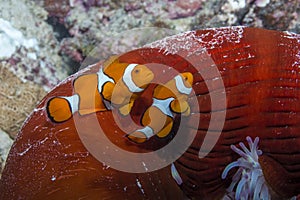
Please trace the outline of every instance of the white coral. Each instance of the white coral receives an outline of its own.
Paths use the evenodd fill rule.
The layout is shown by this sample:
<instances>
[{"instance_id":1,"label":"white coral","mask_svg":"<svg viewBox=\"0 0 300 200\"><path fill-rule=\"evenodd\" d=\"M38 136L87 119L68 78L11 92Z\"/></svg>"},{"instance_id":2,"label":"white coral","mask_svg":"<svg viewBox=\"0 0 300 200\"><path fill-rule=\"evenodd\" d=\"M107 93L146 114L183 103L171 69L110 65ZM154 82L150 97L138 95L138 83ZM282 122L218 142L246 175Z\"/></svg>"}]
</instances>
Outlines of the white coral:
<instances>
[{"instance_id":1,"label":"white coral","mask_svg":"<svg viewBox=\"0 0 300 200\"><path fill-rule=\"evenodd\" d=\"M0 19L0 58L2 59L11 57L18 47L23 46L28 49L30 48L34 48L38 51L38 43L36 39L35 38L27 39L23 36L22 32L13 27L9 22L1 18ZM32 54L28 56L32 56Z\"/></svg>"},{"instance_id":2,"label":"white coral","mask_svg":"<svg viewBox=\"0 0 300 200\"><path fill-rule=\"evenodd\" d=\"M231 145L231 149L242 157L237 160L231 163L225 168L222 174L222 179L225 179L228 173L231 169L235 167L239 167L239 168L233 177L232 182L228 189L227 188L228 193L234 193L235 199L237 200L244 199L242 200L255 199L260 199L267 200L271 199L271 197L260 165L258 161L258 156L262 155L262 151L258 149L258 145L259 139L257 136L254 141L248 136L246 139L249 145L249 150L241 141L239 144L241 149L237 148L235 145Z\"/></svg>"}]
</instances>

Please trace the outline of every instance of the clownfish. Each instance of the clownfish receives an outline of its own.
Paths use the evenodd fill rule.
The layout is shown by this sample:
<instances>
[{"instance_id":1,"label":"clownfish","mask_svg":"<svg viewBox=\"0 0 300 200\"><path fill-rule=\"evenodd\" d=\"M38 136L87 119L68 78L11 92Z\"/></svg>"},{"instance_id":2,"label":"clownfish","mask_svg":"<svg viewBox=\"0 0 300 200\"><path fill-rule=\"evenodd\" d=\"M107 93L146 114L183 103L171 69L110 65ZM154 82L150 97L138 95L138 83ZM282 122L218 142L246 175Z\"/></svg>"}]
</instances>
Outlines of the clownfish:
<instances>
[{"instance_id":1,"label":"clownfish","mask_svg":"<svg viewBox=\"0 0 300 200\"><path fill-rule=\"evenodd\" d=\"M156 135L161 138L167 136L171 131L173 124L174 113L180 113L184 116L190 115L190 107L187 101L190 94L192 90L193 76L190 72L187 72L179 74L165 84L156 86L153 93L153 102L151 106L147 109L143 115L141 124L145 127L135 131L127 135L129 139L137 143L142 143L144 142L153 136Z\"/></svg>"},{"instance_id":2,"label":"clownfish","mask_svg":"<svg viewBox=\"0 0 300 200\"><path fill-rule=\"evenodd\" d=\"M50 119L55 122L63 122L71 118L71 117L76 111L81 115L83 115L99 111L105 111L110 110L114 107L118 108L122 115L128 115L130 112L135 100L139 95L138 93L142 92L149 84L153 80L154 76L153 72L144 65L137 64L119 63L117 59L112 58L105 62L103 68L101 67L97 73L81 75L74 80L73 85L74 95L70 96L59 96L51 98L46 105L47 112Z\"/></svg>"}]
</instances>

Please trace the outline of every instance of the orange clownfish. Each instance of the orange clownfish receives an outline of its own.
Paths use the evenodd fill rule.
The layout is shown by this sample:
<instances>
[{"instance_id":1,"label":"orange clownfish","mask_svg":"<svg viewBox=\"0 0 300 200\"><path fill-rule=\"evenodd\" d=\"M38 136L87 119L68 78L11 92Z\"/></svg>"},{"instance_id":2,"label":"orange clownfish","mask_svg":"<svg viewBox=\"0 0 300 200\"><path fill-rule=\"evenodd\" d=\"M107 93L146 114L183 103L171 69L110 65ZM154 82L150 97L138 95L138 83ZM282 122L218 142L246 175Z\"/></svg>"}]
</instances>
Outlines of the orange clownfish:
<instances>
[{"instance_id":1,"label":"orange clownfish","mask_svg":"<svg viewBox=\"0 0 300 200\"><path fill-rule=\"evenodd\" d=\"M180 113L185 116L188 116L190 113L190 107L187 101L188 97L192 90L193 76L190 72L186 72L178 75L163 85L159 85L154 89L153 96L153 102L151 106L146 110L142 118L142 125L145 127L135 131L127 135L129 139L137 143L143 143L151 137L155 135L162 138L167 136L171 131L173 125L173 121L174 113Z\"/></svg>"},{"instance_id":2,"label":"orange clownfish","mask_svg":"<svg viewBox=\"0 0 300 200\"><path fill-rule=\"evenodd\" d=\"M55 122L63 122L71 118L72 114L76 112L83 115L99 111L106 111L111 109L111 107L115 107L119 109L120 113L124 115L128 115L132 107L134 102L138 97L138 93L142 92L154 78L153 72L144 65L136 64L120 63L116 61L111 61L111 59L105 63L103 68L100 68L97 73L82 75L75 79L73 83L74 95L70 96L59 96L51 98L48 102L46 107L49 118Z\"/></svg>"}]
</instances>

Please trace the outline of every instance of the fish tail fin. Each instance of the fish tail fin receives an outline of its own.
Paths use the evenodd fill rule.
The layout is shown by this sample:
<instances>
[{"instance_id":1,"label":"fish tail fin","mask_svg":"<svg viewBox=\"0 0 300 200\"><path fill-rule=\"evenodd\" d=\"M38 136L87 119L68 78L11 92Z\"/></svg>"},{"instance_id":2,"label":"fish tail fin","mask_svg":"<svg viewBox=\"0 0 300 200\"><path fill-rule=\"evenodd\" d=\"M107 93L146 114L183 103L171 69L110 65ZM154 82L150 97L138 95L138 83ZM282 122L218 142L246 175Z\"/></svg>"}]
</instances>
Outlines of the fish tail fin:
<instances>
[{"instance_id":1,"label":"fish tail fin","mask_svg":"<svg viewBox=\"0 0 300 200\"><path fill-rule=\"evenodd\" d=\"M147 141L148 139L154 135L154 132L152 128L148 126L145 127L141 129L139 129L127 135L128 138L132 141L136 143L143 143Z\"/></svg>"},{"instance_id":2,"label":"fish tail fin","mask_svg":"<svg viewBox=\"0 0 300 200\"><path fill-rule=\"evenodd\" d=\"M76 111L74 110L72 110L72 105L73 103L70 97L54 97L49 100L46 107L49 118L54 122L58 123L66 121L72 117L72 113ZM72 96L73 97L76 95Z\"/></svg>"}]
</instances>

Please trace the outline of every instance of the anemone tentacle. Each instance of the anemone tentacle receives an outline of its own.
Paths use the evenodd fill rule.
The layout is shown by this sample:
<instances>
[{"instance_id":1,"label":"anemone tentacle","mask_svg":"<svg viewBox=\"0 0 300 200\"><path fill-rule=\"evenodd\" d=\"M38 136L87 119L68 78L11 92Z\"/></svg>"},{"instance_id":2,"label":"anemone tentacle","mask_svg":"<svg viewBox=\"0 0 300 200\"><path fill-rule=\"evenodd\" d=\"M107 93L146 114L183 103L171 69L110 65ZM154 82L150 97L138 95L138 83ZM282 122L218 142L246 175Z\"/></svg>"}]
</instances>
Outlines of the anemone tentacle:
<instances>
[{"instance_id":1,"label":"anemone tentacle","mask_svg":"<svg viewBox=\"0 0 300 200\"><path fill-rule=\"evenodd\" d=\"M258 161L258 157L264 152L258 149L258 144L260 138L256 137L253 143L252 139L247 135L246 139L248 143L249 149L243 144L245 143L240 142L239 145L241 149L237 148L235 145L231 145L231 149L235 152L241 156L238 160L231 163L227 165L222 174L222 179L225 179L229 171L233 168L237 167L239 168L233 177L231 185L227 189L228 193L234 193L234 199L238 200L243 199L243 200L254 199L258 199L267 200L272 199L267 185L260 165Z\"/></svg>"}]
</instances>

